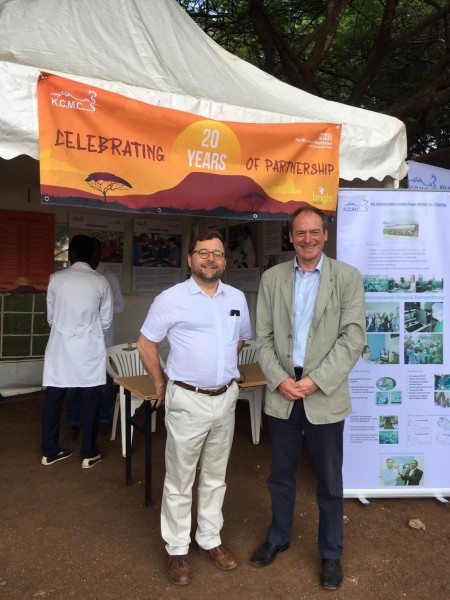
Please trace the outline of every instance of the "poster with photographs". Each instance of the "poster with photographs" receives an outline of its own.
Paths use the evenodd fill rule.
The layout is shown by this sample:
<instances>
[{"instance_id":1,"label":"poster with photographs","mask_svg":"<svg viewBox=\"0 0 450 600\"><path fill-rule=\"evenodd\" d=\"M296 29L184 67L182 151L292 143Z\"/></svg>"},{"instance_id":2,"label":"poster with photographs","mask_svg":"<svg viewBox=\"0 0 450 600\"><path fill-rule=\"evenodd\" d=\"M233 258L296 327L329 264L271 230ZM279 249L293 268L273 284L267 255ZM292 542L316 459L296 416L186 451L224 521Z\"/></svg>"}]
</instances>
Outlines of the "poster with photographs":
<instances>
[{"instance_id":1,"label":"poster with photographs","mask_svg":"<svg viewBox=\"0 0 450 600\"><path fill-rule=\"evenodd\" d=\"M71 238L76 234L82 234L91 236L96 238L100 241L101 247L101 252L99 269L103 272L108 271L114 273L121 282L122 275L124 232L124 221L121 217L100 215L80 214L73 214L69 214L69 237Z\"/></svg>"},{"instance_id":2,"label":"poster with photographs","mask_svg":"<svg viewBox=\"0 0 450 600\"><path fill-rule=\"evenodd\" d=\"M138 218L133 221L133 253L132 292L160 292L181 281L181 275L182 239L180 222Z\"/></svg>"},{"instance_id":3,"label":"poster with photographs","mask_svg":"<svg viewBox=\"0 0 450 600\"><path fill-rule=\"evenodd\" d=\"M447 495L450 491L450 470L447 465L450 452L450 350L448 328L450 312L450 265L439 241L445 239L450 212L450 192L425 193L407 190L354 191L340 192L338 212L337 258L357 267L361 274L366 295L366 341L359 360L350 374L350 389L353 411L346 421L345 436L344 487L346 497L405 496Z\"/></svg>"}]
</instances>

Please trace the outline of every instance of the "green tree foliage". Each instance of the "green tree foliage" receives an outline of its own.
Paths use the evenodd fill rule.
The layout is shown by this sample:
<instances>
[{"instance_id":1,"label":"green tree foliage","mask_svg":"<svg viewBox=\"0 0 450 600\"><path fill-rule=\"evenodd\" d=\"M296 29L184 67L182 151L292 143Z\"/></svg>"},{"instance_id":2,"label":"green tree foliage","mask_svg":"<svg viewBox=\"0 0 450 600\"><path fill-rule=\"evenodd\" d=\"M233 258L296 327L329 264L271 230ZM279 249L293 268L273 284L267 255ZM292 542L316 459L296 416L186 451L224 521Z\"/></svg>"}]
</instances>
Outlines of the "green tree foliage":
<instances>
[{"instance_id":1,"label":"green tree foliage","mask_svg":"<svg viewBox=\"0 0 450 600\"><path fill-rule=\"evenodd\" d=\"M245 1L179 0L188 13L207 34L224 48L274 76L294 86L327 99L392 115L402 120L407 127L410 158L438 149L450 149L450 4L448 0L251 0Z\"/></svg>"}]
</instances>

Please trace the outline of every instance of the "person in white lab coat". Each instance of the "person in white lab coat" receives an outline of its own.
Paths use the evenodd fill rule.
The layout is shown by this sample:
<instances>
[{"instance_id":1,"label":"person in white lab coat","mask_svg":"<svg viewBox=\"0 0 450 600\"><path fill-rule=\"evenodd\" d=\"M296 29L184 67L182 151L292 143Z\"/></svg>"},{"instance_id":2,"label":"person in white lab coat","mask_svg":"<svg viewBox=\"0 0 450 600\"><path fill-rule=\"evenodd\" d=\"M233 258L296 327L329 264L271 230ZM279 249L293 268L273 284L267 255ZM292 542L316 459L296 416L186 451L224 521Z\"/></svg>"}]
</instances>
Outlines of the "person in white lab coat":
<instances>
[{"instance_id":1,"label":"person in white lab coat","mask_svg":"<svg viewBox=\"0 0 450 600\"><path fill-rule=\"evenodd\" d=\"M99 273L105 276L111 288L114 303L113 314L119 314L123 312L125 307L125 301L122 294L118 277L113 273L104 269L100 264L101 248L101 242L96 238L92 238L94 246L93 254L89 262L90 266ZM99 407L99 431L100 435L108 435L111 431L115 400L114 385L113 380L107 372L105 386L101 386L101 397ZM66 438L71 441L77 439L80 429L81 399L77 389L71 387L66 394L67 422ZM104 332L105 346L107 348L114 345L114 323L112 322L110 328Z\"/></svg>"},{"instance_id":2,"label":"person in white lab coat","mask_svg":"<svg viewBox=\"0 0 450 600\"><path fill-rule=\"evenodd\" d=\"M45 353L43 383L46 388L42 417L42 465L48 465L71 456L72 450L60 448L59 441L60 420L63 402L68 388L78 388L81 396L83 438L80 452L83 468L89 468L101 460L102 456L96 444L99 426L98 411L100 396L100 386L106 383L106 352L103 332L111 326L113 315L113 299L110 286L105 277L94 271L88 263L94 251L92 238L84 235L75 235L69 243L69 253L70 267L51 275L47 292L47 317L51 330Z\"/></svg>"}]
</instances>

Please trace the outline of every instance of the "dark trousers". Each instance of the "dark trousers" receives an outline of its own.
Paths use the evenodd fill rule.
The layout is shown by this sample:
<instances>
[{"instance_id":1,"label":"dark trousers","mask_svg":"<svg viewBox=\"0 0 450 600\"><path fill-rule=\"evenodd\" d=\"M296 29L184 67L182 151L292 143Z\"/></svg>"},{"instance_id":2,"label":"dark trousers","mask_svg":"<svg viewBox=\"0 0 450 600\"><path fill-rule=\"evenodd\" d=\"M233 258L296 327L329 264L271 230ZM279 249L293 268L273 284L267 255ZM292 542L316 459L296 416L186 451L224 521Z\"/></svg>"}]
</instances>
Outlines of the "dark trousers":
<instances>
[{"instance_id":1,"label":"dark trousers","mask_svg":"<svg viewBox=\"0 0 450 600\"><path fill-rule=\"evenodd\" d=\"M63 404L68 388L58 388L49 386L46 389L43 408L42 419L42 447L44 456L53 457L57 455L61 449L59 443L60 425L61 415ZM82 443L80 451L81 458L91 458L98 455L99 453L96 443L99 429L99 422L98 415L100 395L100 386L92 387L75 388L81 400L81 413Z\"/></svg>"},{"instance_id":2,"label":"dark trousers","mask_svg":"<svg viewBox=\"0 0 450 600\"><path fill-rule=\"evenodd\" d=\"M116 397L113 380L107 372L106 377L106 383L100 386L99 419L100 423L112 423ZM81 421L81 399L78 392L80 388L68 388L66 396L67 419L67 423L69 426L80 427Z\"/></svg>"},{"instance_id":3,"label":"dark trousers","mask_svg":"<svg viewBox=\"0 0 450 600\"><path fill-rule=\"evenodd\" d=\"M267 483L272 502L272 522L268 530L267 540L273 544L282 545L290 541L295 506L297 469L301 454L303 433L313 461L317 484L316 494L319 513L318 545L321 558L340 559L343 547L343 490L342 473L344 420L334 424L314 425L307 420L302 399L295 402L289 420L268 417L272 442L272 468Z\"/></svg>"}]
</instances>

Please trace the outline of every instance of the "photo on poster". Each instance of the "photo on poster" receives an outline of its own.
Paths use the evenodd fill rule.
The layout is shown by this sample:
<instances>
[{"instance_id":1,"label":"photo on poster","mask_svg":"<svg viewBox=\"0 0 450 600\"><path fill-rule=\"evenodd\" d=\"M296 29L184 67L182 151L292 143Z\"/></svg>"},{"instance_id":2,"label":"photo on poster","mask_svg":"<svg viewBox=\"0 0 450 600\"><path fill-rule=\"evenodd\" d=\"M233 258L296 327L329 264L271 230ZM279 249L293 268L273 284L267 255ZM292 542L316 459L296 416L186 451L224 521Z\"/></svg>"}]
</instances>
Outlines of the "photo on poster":
<instances>
[{"instance_id":1,"label":"photo on poster","mask_svg":"<svg viewBox=\"0 0 450 600\"><path fill-rule=\"evenodd\" d=\"M405 336L404 345L404 354L405 364L413 365L414 364L443 364L443 334L416 334L409 336Z\"/></svg>"},{"instance_id":2,"label":"photo on poster","mask_svg":"<svg viewBox=\"0 0 450 600\"><path fill-rule=\"evenodd\" d=\"M146 219L136 218L133 223L132 292L159 292L181 281L181 265L182 231L180 222L155 219Z\"/></svg>"},{"instance_id":3,"label":"photo on poster","mask_svg":"<svg viewBox=\"0 0 450 600\"><path fill-rule=\"evenodd\" d=\"M362 276L365 293L380 293L401 294L407 296L412 294L433 293L442 293L444 286L444 280L435 276L425 277L421 274L407 273L403 274L363 274Z\"/></svg>"},{"instance_id":4,"label":"photo on poster","mask_svg":"<svg viewBox=\"0 0 450 600\"><path fill-rule=\"evenodd\" d=\"M244 223L246 224L233 225L228 227L228 248L227 267L230 269L250 269L258 266L258 223Z\"/></svg>"},{"instance_id":5,"label":"photo on poster","mask_svg":"<svg viewBox=\"0 0 450 600\"><path fill-rule=\"evenodd\" d=\"M434 397L434 405L439 407L442 408L450 408L450 392L436 391L435 390Z\"/></svg>"},{"instance_id":6,"label":"photo on poster","mask_svg":"<svg viewBox=\"0 0 450 600\"><path fill-rule=\"evenodd\" d=\"M398 405L402 403L402 392L400 391L394 391L390 392L390 403L393 404Z\"/></svg>"},{"instance_id":7,"label":"photo on poster","mask_svg":"<svg viewBox=\"0 0 450 600\"><path fill-rule=\"evenodd\" d=\"M443 302L405 302L404 307L404 329L405 333L437 332L439 333L443 332Z\"/></svg>"},{"instance_id":8,"label":"photo on poster","mask_svg":"<svg viewBox=\"0 0 450 600\"><path fill-rule=\"evenodd\" d=\"M387 241L399 240L403 241L406 239L416 242L419 237L419 220L416 212L403 210L404 211L385 211L383 218L383 239Z\"/></svg>"},{"instance_id":9,"label":"photo on poster","mask_svg":"<svg viewBox=\"0 0 450 600\"><path fill-rule=\"evenodd\" d=\"M386 376L378 379L377 379L376 383L376 387L381 390L384 391L389 391L396 387L396 380L391 377Z\"/></svg>"},{"instance_id":10,"label":"photo on poster","mask_svg":"<svg viewBox=\"0 0 450 600\"><path fill-rule=\"evenodd\" d=\"M133 237L133 267L145 267L143 266L158 268L180 268L181 264L181 235L176 234L172 235L162 235L158 232L151 232L147 233L143 232Z\"/></svg>"},{"instance_id":11,"label":"photo on poster","mask_svg":"<svg viewBox=\"0 0 450 600\"><path fill-rule=\"evenodd\" d=\"M115 216L93 215L79 213L70 213L69 220L70 237L76 234L83 234L97 238L100 242L101 250L100 263L114 263L118 264L123 262L124 230L124 219Z\"/></svg>"},{"instance_id":12,"label":"photo on poster","mask_svg":"<svg viewBox=\"0 0 450 600\"><path fill-rule=\"evenodd\" d=\"M379 444L398 444L399 440L398 433L398 416L394 415L380 415L379 418Z\"/></svg>"},{"instance_id":13,"label":"photo on poster","mask_svg":"<svg viewBox=\"0 0 450 600\"><path fill-rule=\"evenodd\" d=\"M376 392L376 405L388 405L389 401L389 393L387 392Z\"/></svg>"},{"instance_id":14,"label":"photo on poster","mask_svg":"<svg viewBox=\"0 0 450 600\"><path fill-rule=\"evenodd\" d=\"M388 293L394 293L399 294L403 293L412 294L419 293L417 289L417 283L415 274L405 274L407 275L395 276L388 276Z\"/></svg>"},{"instance_id":15,"label":"photo on poster","mask_svg":"<svg viewBox=\"0 0 450 600\"><path fill-rule=\"evenodd\" d=\"M398 416L394 415L380 415L379 418L379 428L382 430L397 430L398 428Z\"/></svg>"},{"instance_id":16,"label":"photo on poster","mask_svg":"<svg viewBox=\"0 0 450 600\"><path fill-rule=\"evenodd\" d=\"M393 334L368 333L366 337L366 343L363 349L362 356L363 360L367 363L379 365L396 364L400 364L399 347L399 334L391 333Z\"/></svg>"},{"instance_id":17,"label":"photo on poster","mask_svg":"<svg viewBox=\"0 0 450 600\"><path fill-rule=\"evenodd\" d=\"M367 293L384 293L388 292L388 283L389 281L387 275L382 275L371 274L367 275L362 275L364 290Z\"/></svg>"},{"instance_id":18,"label":"photo on poster","mask_svg":"<svg viewBox=\"0 0 450 600\"><path fill-rule=\"evenodd\" d=\"M380 485L392 487L397 486L424 486L424 455L400 454L398 455L380 455L380 470L379 477Z\"/></svg>"},{"instance_id":19,"label":"photo on poster","mask_svg":"<svg viewBox=\"0 0 450 600\"><path fill-rule=\"evenodd\" d=\"M450 390L450 374L436 374L434 377L434 389L437 390Z\"/></svg>"},{"instance_id":20,"label":"photo on poster","mask_svg":"<svg viewBox=\"0 0 450 600\"><path fill-rule=\"evenodd\" d=\"M416 293L431 293L438 294L443 292L444 288L444 278L436 278L434 275L430 277L425 277L420 274L417 276L416 289Z\"/></svg>"},{"instance_id":21,"label":"photo on poster","mask_svg":"<svg viewBox=\"0 0 450 600\"><path fill-rule=\"evenodd\" d=\"M101 250L100 263L123 263L123 255L124 233L116 231L90 230L88 234L84 231L77 231L76 233L83 233L96 238L100 241ZM71 231L71 234L74 235L76 231Z\"/></svg>"},{"instance_id":22,"label":"photo on poster","mask_svg":"<svg viewBox=\"0 0 450 600\"><path fill-rule=\"evenodd\" d=\"M383 333L388 332L398 332L400 323L400 307L399 303L389 302L366 302L366 332L379 332Z\"/></svg>"},{"instance_id":23,"label":"photo on poster","mask_svg":"<svg viewBox=\"0 0 450 600\"><path fill-rule=\"evenodd\" d=\"M399 442L398 431L379 431L379 444L398 444Z\"/></svg>"}]
</instances>

